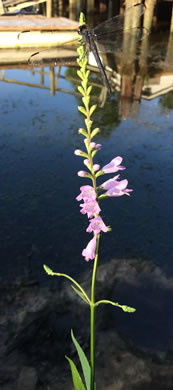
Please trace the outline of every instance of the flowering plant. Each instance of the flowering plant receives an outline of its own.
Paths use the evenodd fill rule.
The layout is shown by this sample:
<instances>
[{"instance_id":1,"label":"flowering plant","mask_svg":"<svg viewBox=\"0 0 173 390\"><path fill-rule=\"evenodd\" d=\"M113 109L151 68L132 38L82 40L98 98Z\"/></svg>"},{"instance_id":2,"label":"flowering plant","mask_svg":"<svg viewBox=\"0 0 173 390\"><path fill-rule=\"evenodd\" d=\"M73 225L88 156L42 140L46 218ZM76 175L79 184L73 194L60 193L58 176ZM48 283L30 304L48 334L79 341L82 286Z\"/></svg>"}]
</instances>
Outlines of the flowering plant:
<instances>
[{"instance_id":1,"label":"flowering plant","mask_svg":"<svg viewBox=\"0 0 173 390\"><path fill-rule=\"evenodd\" d=\"M85 151L81 150L75 150L75 155L80 156L84 158L84 164L87 168L87 171L83 170L78 172L78 176L91 179L91 185L84 185L80 187L80 194L75 198L80 203L80 212L87 215L89 220L89 224L86 231L93 234L92 238L82 252L82 255L87 262L93 259L93 267L91 287L91 296L89 297L81 285L68 275L53 272L48 266L44 265L45 271L52 276L56 275L65 277L71 281L73 290L90 306L90 364L87 357L74 336L73 331L71 331L72 339L77 351L80 360L85 381L85 386L73 361L68 357L66 357L69 361L72 373L73 383L75 390L96 390L95 373L95 310L101 303L109 304L116 306L127 312L134 312L136 309L107 300L95 301L95 294L96 276L98 264L99 244L102 232L106 233L112 230L109 225L107 227L100 215L101 209L99 203L100 199L112 197L117 197L125 195L129 196L132 189L127 189L128 183L127 179L119 180L119 174L97 186L97 178L105 174L115 173L126 168L121 165L123 159L119 156L114 158L107 164L101 168L98 164L94 164L93 160L98 151L101 149L101 145L93 142L93 138L100 132L99 128L93 128L93 123L91 117L97 106L95 105L90 106L90 95L92 87L88 85L88 80L89 72L87 69L87 60L85 53L84 45L81 43L78 49L79 56L78 63L80 67L78 74L81 80L81 84L78 89L82 96L83 106L78 107L79 111L85 116L85 124L86 128L80 128L78 132L84 136ZM81 14L80 22L84 24L83 14Z\"/></svg>"}]
</instances>

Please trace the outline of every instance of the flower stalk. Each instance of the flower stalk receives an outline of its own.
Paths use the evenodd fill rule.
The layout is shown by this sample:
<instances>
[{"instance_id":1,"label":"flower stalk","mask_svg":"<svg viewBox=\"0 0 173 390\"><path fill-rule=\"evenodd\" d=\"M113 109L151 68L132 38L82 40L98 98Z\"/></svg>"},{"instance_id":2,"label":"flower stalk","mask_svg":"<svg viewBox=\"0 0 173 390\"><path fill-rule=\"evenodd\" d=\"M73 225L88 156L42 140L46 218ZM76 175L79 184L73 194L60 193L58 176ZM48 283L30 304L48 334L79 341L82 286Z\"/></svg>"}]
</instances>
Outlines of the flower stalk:
<instances>
[{"instance_id":1,"label":"flower stalk","mask_svg":"<svg viewBox=\"0 0 173 390\"><path fill-rule=\"evenodd\" d=\"M129 195L132 190L127 188L128 183L127 179L119 180L119 174L101 184L97 188L97 178L105 174L115 173L120 170L125 170L124 166L120 165L123 159L119 156L114 158L101 169L99 164L93 162L95 156L102 146L93 141L93 138L100 132L100 128L93 128L93 121L91 118L96 109L96 105L90 105L90 96L92 89L88 84L89 70L87 70L87 58L85 54L86 50L80 39L80 44L78 50L79 57L77 61L80 67L77 72L81 82L78 89L82 96L83 105L78 107L79 111L85 116L85 124L86 128L81 128L77 131L84 136L84 141L85 151L78 149L74 151L74 154L84 158L83 164L87 170L82 170L78 172L78 176L91 180L91 185L85 185L80 188L80 193L75 199L80 202L80 212L87 215L89 221L89 225L85 231L94 235L82 252L82 255L87 262L93 259L93 266L91 286L91 293L89 298L83 287L70 276L62 273L54 273L48 266L44 265L44 268L48 275L54 276L63 276L72 282L72 287L76 294L90 306L90 364L84 352L78 343L72 331L71 332L72 339L79 357L85 382L85 386L78 371L72 360L66 356L71 368L74 390L96 390L95 373L95 317L96 307L102 304L110 304L118 307L127 312L134 312L136 309L107 300L95 301L96 279L98 264L100 240L102 232L106 233L112 230L109 225L107 227L100 215L101 210L98 200L111 197L117 197L125 195ZM82 13L80 19L80 24L84 24L84 17ZM101 190L104 193L100 194Z\"/></svg>"}]
</instances>

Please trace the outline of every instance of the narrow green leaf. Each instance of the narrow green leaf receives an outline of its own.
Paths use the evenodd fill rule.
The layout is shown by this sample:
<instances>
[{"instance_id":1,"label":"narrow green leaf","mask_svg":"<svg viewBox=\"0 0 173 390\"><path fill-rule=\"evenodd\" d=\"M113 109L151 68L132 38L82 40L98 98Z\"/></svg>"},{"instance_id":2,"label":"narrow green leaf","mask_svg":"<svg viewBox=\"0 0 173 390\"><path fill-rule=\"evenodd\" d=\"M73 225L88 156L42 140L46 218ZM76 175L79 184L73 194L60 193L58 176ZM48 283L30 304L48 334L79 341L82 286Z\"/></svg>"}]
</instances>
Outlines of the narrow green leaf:
<instances>
[{"instance_id":1,"label":"narrow green leaf","mask_svg":"<svg viewBox=\"0 0 173 390\"><path fill-rule=\"evenodd\" d=\"M91 138L92 138L100 132L100 129L99 128L95 128L92 132L91 134Z\"/></svg>"},{"instance_id":2,"label":"narrow green leaf","mask_svg":"<svg viewBox=\"0 0 173 390\"><path fill-rule=\"evenodd\" d=\"M136 310L137 309L124 305L121 306L121 307L124 312L135 312Z\"/></svg>"},{"instance_id":3,"label":"narrow green leaf","mask_svg":"<svg viewBox=\"0 0 173 390\"><path fill-rule=\"evenodd\" d=\"M76 293L77 294L79 295L82 300L83 300L88 304L90 304L90 301L88 301L81 291L80 291L72 285L71 288L72 286L72 288Z\"/></svg>"},{"instance_id":4,"label":"narrow green leaf","mask_svg":"<svg viewBox=\"0 0 173 390\"><path fill-rule=\"evenodd\" d=\"M78 133L84 135L86 137L88 137L88 135L87 131L81 128L78 130Z\"/></svg>"},{"instance_id":5,"label":"narrow green leaf","mask_svg":"<svg viewBox=\"0 0 173 390\"><path fill-rule=\"evenodd\" d=\"M73 383L75 390L86 390L79 373L77 369L75 364L73 362L69 357L65 356L69 363L71 368Z\"/></svg>"},{"instance_id":6,"label":"narrow green leaf","mask_svg":"<svg viewBox=\"0 0 173 390\"><path fill-rule=\"evenodd\" d=\"M80 86L78 86L78 91L84 96L85 96L85 92L84 89Z\"/></svg>"},{"instance_id":7,"label":"narrow green leaf","mask_svg":"<svg viewBox=\"0 0 173 390\"><path fill-rule=\"evenodd\" d=\"M85 24L85 19L86 21L85 17L85 14L82 12L80 12L79 23L81 25Z\"/></svg>"},{"instance_id":8,"label":"narrow green leaf","mask_svg":"<svg viewBox=\"0 0 173 390\"><path fill-rule=\"evenodd\" d=\"M46 273L49 275L53 276L54 274L54 273L48 266L44 264L43 267Z\"/></svg>"},{"instance_id":9,"label":"narrow green leaf","mask_svg":"<svg viewBox=\"0 0 173 390\"><path fill-rule=\"evenodd\" d=\"M78 110L86 116L87 116L87 114L85 108L82 106L78 106Z\"/></svg>"},{"instance_id":10,"label":"narrow green leaf","mask_svg":"<svg viewBox=\"0 0 173 390\"><path fill-rule=\"evenodd\" d=\"M87 358L83 350L77 341L74 335L72 329L71 331L71 335L72 339L77 351L80 361L82 368L83 374L84 376L87 389L88 390L90 390L90 371L91 371L89 363Z\"/></svg>"},{"instance_id":11,"label":"narrow green leaf","mask_svg":"<svg viewBox=\"0 0 173 390\"><path fill-rule=\"evenodd\" d=\"M91 105L90 112L90 117L96 109L97 107L97 105L93 105L92 107Z\"/></svg>"}]
</instances>

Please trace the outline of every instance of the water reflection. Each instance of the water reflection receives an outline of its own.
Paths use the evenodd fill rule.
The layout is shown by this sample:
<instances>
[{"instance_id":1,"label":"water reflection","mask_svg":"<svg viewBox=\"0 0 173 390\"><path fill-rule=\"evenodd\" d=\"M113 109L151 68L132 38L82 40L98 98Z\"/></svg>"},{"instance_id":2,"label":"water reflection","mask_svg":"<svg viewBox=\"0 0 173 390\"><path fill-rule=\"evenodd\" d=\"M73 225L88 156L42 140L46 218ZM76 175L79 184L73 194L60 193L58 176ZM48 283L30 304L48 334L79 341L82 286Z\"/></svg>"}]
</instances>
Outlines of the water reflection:
<instances>
[{"instance_id":1,"label":"water reflection","mask_svg":"<svg viewBox=\"0 0 173 390\"><path fill-rule=\"evenodd\" d=\"M64 352L71 354L69 323L76 332L80 329L82 344L88 339L88 323L82 321L88 316L82 303L77 312L71 312L76 304L69 288L63 287L60 294L61 281L48 278L42 270L42 264L47 263L54 269L70 274L89 283L88 269L93 265L82 262L81 252L87 241L86 232L87 223L79 213L79 208L75 201L83 181L76 176L76 172L81 169L81 160L76 158L73 153L74 149L81 148L81 140L76 130L83 125L82 116L76 111L79 100L76 88L76 67L65 67L60 64L55 67L51 65L39 67L23 64L23 69L10 69L14 64L8 64L9 69L1 72L0 186L0 209L1 221L0 230L1 270L1 335L3 363L0 375L2 385L8 379L11 385L18 379L18 372L22 370L25 382L31 371L41 381L62 390L70 389L72 379L67 377L67 368L64 364ZM108 386L106 377L112 378L112 390L120 384L123 390L134 388L138 379L138 389L167 390L172 386L172 277L173 273L172 250L172 195L173 191L172 170L173 161L172 148L173 143L172 126L173 120L172 39L166 35L158 44L152 36L141 42L140 51L133 60L128 56L131 75L126 71L127 56L120 53L112 57L104 57L110 67L108 71L115 93L111 96L107 96L96 69L91 75L94 95L99 107L95 116L96 123L101 129L96 142L104 144L97 161L102 166L116 155L122 155L127 168L126 175L134 191L130 199L111 200L102 206L106 223L112 225L112 233L103 240L100 260L101 266L98 275L98 295L137 307L136 316L132 317L105 307L98 312L98 375L99 390ZM106 374L103 383L103 364ZM64 374L64 383L59 382ZM131 118L123 122L125 116ZM21 388L21 377L18 388ZM56 289L51 291L53 285Z\"/></svg>"}]
</instances>

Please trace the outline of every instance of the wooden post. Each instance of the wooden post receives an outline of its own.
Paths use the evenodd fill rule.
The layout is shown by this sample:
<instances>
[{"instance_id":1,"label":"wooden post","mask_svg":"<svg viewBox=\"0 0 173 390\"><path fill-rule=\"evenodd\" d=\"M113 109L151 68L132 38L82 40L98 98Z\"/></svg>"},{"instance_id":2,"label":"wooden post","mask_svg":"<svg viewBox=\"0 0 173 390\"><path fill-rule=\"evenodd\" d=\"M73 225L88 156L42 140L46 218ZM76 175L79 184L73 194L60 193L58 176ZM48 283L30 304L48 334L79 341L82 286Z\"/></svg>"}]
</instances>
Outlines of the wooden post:
<instances>
[{"instance_id":1,"label":"wooden post","mask_svg":"<svg viewBox=\"0 0 173 390\"><path fill-rule=\"evenodd\" d=\"M171 33L173 34L173 2L172 5L172 14L171 19L170 32Z\"/></svg>"},{"instance_id":2,"label":"wooden post","mask_svg":"<svg viewBox=\"0 0 173 390\"><path fill-rule=\"evenodd\" d=\"M144 27L149 31L151 30L153 17L154 13L154 10L156 3L157 0L146 0L145 6L146 4L144 15L143 27Z\"/></svg>"},{"instance_id":3,"label":"wooden post","mask_svg":"<svg viewBox=\"0 0 173 390\"><path fill-rule=\"evenodd\" d=\"M46 16L50 18L51 16L52 18L52 0L47 0L46 3Z\"/></svg>"}]
</instances>

